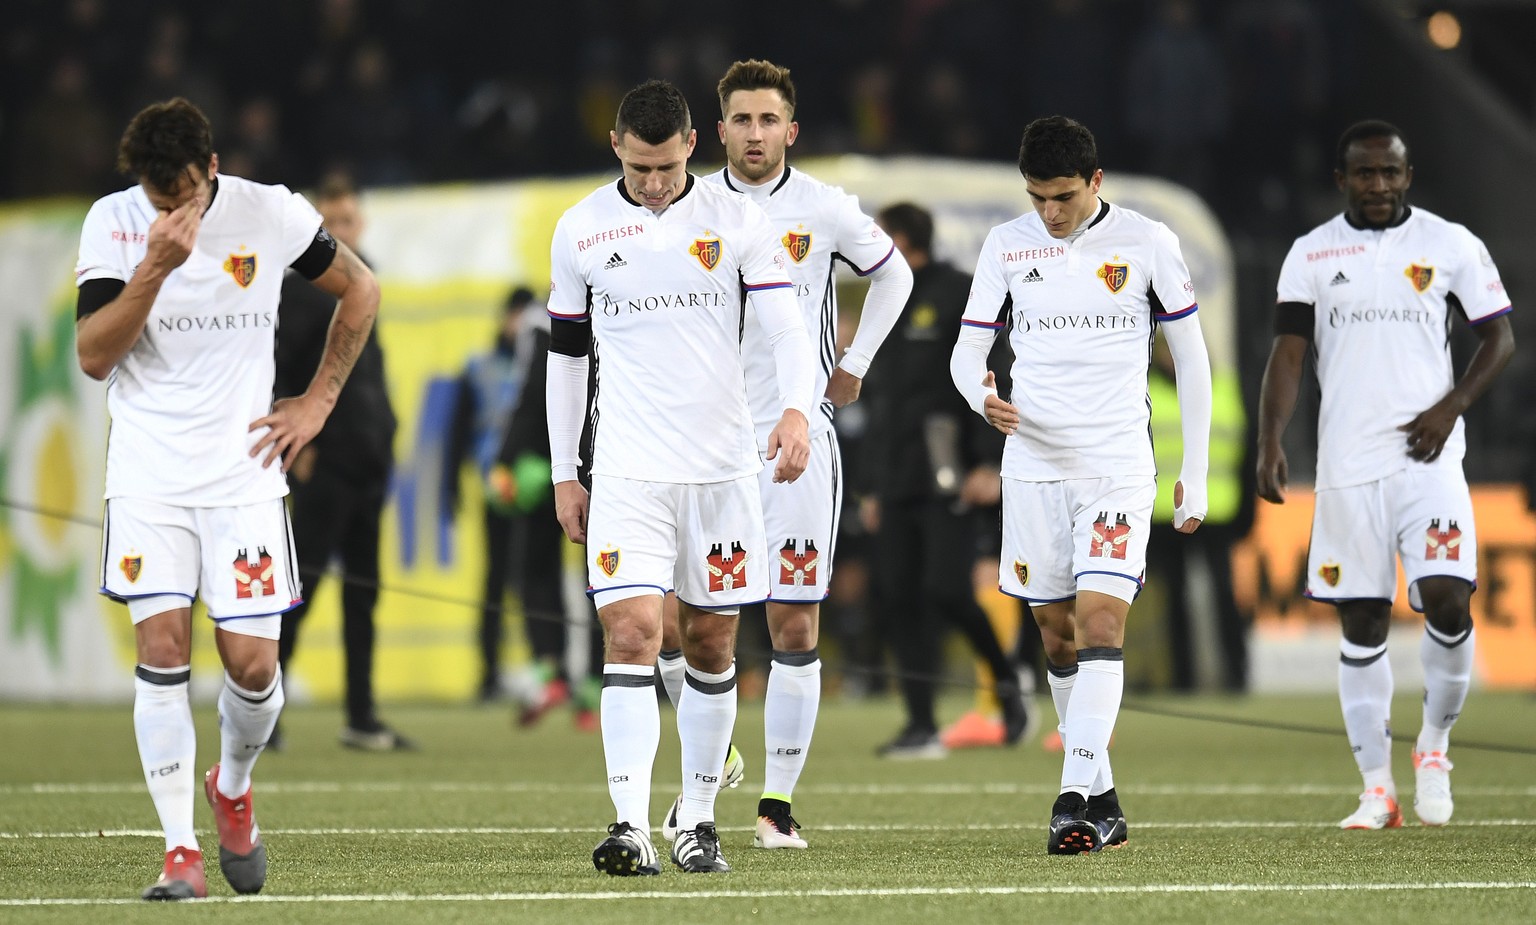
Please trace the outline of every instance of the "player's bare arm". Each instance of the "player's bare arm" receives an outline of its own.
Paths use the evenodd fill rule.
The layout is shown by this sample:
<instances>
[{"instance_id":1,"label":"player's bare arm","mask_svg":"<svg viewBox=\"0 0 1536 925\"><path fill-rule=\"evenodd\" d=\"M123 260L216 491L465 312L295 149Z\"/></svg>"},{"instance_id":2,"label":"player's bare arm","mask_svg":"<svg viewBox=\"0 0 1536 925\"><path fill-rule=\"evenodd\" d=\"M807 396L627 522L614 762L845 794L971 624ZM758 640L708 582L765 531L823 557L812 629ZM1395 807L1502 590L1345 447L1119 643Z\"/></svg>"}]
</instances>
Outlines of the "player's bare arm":
<instances>
[{"instance_id":1,"label":"player's bare arm","mask_svg":"<svg viewBox=\"0 0 1536 925\"><path fill-rule=\"evenodd\" d=\"M785 409L780 420L769 435L767 456L768 460L776 460L773 482L793 482L803 473L809 461L808 421L803 413L796 409Z\"/></svg>"},{"instance_id":2,"label":"player's bare arm","mask_svg":"<svg viewBox=\"0 0 1536 925\"><path fill-rule=\"evenodd\" d=\"M586 544L586 528L589 500L589 494L579 481L567 480L555 483L554 488L555 507L557 519L568 538L574 543Z\"/></svg>"},{"instance_id":3,"label":"player's bare arm","mask_svg":"<svg viewBox=\"0 0 1536 925\"><path fill-rule=\"evenodd\" d=\"M829 378L825 396L837 408L842 408L858 399L861 391L862 378L854 375L841 367L834 370Z\"/></svg>"},{"instance_id":4,"label":"player's bare arm","mask_svg":"<svg viewBox=\"0 0 1536 925\"><path fill-rule=\"evenodd\" d=\"M173 210L161 212L149 228L146 256L130 280L112 301L77 322L77 355L82 370L93 379L103 380L139 339L155 300L165 279L188 258L194 246L201 223L203 202L193 197Z\"/></svg>"},{"instance_id":5,"label":"player's bare arm","mask_svg":"<svg viewBox=\"0 0 1536 925\"><path fill-rule=\"evenodd\" d=\"M1258 496L1271 503L1283 504L1288 480L1288 463L1280 440L1294 412L1305 356L1309 343L1306 338L1292 334L1280 334L1275 337L1263 377L1260 400L1256 471Z\"/></svg>"},{"instance_id":6,"label":"player's bare arm","mask_svg":"<svg viewBox=\"0 0 1536 925\"><path fill-rule=\"evenodd\" d=\"M1489 387L1510 360L1514 351L1514 336L1508 316L1503 315L1475 327L1480 341L1464 375L1444 398L1397 429L1405 433L1408 455L1416 461L1431 462L1438 458L1458 419Z\"/></svg>"},{"instance_id":7,"label":"player's bare arm","mask_svg":"<svg viewBox=\"0 0 1536 925\"><path fill-rule=\"evenodd\" d=\"M376 318L380 297L376 279L363 261L342 242L337 241L337 252L329 268L313 281L316 286L338 299L319 367L304 395L275 401L272 413L250 424L250 431L267 430L249 453L253 458L264 452L263 468L281 458L286 472L300 451L319 433L336 402L342 388L365 344Z\"/></svg>"}]
</instances>

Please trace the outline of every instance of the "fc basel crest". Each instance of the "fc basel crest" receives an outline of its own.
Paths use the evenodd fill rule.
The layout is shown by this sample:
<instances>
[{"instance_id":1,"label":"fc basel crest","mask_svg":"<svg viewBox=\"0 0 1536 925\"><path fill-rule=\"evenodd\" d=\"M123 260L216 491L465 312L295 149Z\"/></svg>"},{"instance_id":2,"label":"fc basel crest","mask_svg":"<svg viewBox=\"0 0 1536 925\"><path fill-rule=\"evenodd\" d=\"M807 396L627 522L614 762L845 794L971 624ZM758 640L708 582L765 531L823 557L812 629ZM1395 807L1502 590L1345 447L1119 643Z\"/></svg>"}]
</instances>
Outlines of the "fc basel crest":
<instances>
[{"instance_id":1,"label":"fc basel crest","mask_svg":"<svg viewBox=\"0 0 1536 925\"><path fill-rule=\"evenodd\" d=\"M257 270L257 256L253 254L241 255L231 254L223 266L224 270L229 273L241 288L248 288L253 281Z\"/></svg>"},{"instance_id":2,"label":"fc basel crest","mask_svg":"<svg viewBox=\"0 0 1536 925\"><path fill-rule=\"evenodd\" d=\"M1341 566L1337 563L1330 562L1322 564L1318 571L1319 576L1331 587L1337 587L1341 579Z\"/></svg>"},{"instance_id":3,"label":"fc basel crest","mask_svg":"<svg viewBox=\"0 0 1536 925\"><path fill-rule=\"evenodd\" d=\"M1431 285L1435 272L1433 267L1412 264L1405 270L1405 274L1417 292L1424 293Z\"/></svg>"},{"instance_id":4,"label":"fc basel crest","mask_svg":"<svg viewBox=\"0 0 1536 925\"><path fill-rule=\"evenodd\" d=\"M598 553L597 564L607 576L612 577L618 568L620 560L620 550L616 548L606 548Z\"/></svg>"},{"instance_id":5,"label":"fc basel crest","mask_svg":"<svg viewBox=\"0 0 1536 925\"><path fill-rule=\"evenodd\" d=\"M789 256L797 263L803 262L811 249L812 239L811 233L803 233L795 231L790 231L780 240Z\"/></svg>"},{"instance_id":6,"label":"fc basel crest","mask_svg":"<svg viewBox=\"0 0 1536 925\"><path fill-rule=\"evenodd\" d=\"M128 555L121 558L120 569L130 583L136 583L142 572L142 564L143 560L141 555Z\"/></svg>"},{"instance_id":7,"label":"fc basel crest","mask_svg":"<svg viewBox=\"0 0 1536 925\"><path fill-rule=\"evenodd\" d=\"M1118 293L1124 288L1128 280L1129 272L1128 264L1107 262L1099 268L1096 275L1101 278L1112 293Z\"/></svg>"},{"instance_id":8,"label":"fc basel crest","mask_svg":"<svg viewBox=\"0 0 1536 925\"><path fill-rule=\"evenodd\" d=\"M1021 587L1027 587L1029 579L1029 565L1016 559L1013 565L1014 571Z\"/></svg>"},{"instance_id":9,"label":"fc basel crest","mask_svg":"<svg viewBox=\"0 0 1536 925\"><path fill-rule=\"evenodd\" d=\"M721 255L721 241L717 238L700 238L695 240L689 249L689 253L697 258L703 267L707 270L712 271L718 263Z\"/></svg>"}]
</instances>

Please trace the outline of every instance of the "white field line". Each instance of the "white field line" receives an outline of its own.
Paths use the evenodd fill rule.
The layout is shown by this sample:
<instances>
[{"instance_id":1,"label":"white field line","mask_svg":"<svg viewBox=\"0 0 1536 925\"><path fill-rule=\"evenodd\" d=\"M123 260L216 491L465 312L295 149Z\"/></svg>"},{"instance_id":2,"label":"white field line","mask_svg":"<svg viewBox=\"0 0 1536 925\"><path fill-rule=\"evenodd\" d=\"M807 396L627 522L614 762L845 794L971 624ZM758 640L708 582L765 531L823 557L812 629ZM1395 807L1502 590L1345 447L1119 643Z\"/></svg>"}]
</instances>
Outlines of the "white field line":
<instances>
[{"instance_id":1,"label":"white field line","mask_svg":"<svg viewBox=\"0 0 1536 925\"><path fill-rule=\"evenodd\" d=\"M812 890L610 891L558 893L374 894L279 895L223 896L188 901L194 904L224 903L289 904L409 903L512 903L662 900L770 899L779 898L864 898L934 896L968 896L1216 894L1294 894L1417 891L1536 891L1536 881L1454 881L1450 882L1276 884L1163 884L1108 886L1042 886L914 887ZM142 900L126 898L38 898L30 899L0 899L0 907L144 905Z\"/></svg>"},{"instance_id":2,"label":"white field line","mask_svg":"<svg viewBox=\"0 0 1536 925\"><path fill-rule=\"evenodd\" d=\"M528 793L551 794L607 793L606 785L529 782L372 782L342 783L327 781L263 781L257 786L262 795L362 793ZM796 787L797 794L890 796L999 795L1056 795L1058 788L1052 785L993 782L907 785L899 784L812 784ZM1137 796L1314 796L1358 795L1358 787L1317 785L1217 785L1179 784L1175 785L1137 785L1127 790ZM0 795L88 795L141 794L147 792L143 782L61 783L32 783L0 784ZM1536 786L1512 787L1456 786L1457 796L1500 797L1536 797ZM651 791L672 796L678 791L675 785L657 784Z\"/></svg>"},{"instance_id":3,"label":"white field line","mask_svg":"<svg viewBox=\"0 0 1536 925\"><path fill-rule=\"evenodd\" d=\"M368 836L557 835L600 835L600 830L592 826L564 827L511 827L478 826L474 827L340 827L262 828L263 835L295 837ZM1227 820L1144 822L1137 820L1134 831L1157 830L1250 830L1257 829L1294 830L1337 829L1337 823L1328 821L1261 821ZM813 831L865 833L1017 831L1020 827L1018 823L955 824L949 825L908 823L818 824ZM92 831L48 832L0 832L0 840L128 838L157 838L163 836L159 830L135 829L104 829ZM1455 820L1446 828L1499 827L1536 827L1534 819ZM720 826L720 832L753 832L752 826Z\"/></svg>"}]
</instances>

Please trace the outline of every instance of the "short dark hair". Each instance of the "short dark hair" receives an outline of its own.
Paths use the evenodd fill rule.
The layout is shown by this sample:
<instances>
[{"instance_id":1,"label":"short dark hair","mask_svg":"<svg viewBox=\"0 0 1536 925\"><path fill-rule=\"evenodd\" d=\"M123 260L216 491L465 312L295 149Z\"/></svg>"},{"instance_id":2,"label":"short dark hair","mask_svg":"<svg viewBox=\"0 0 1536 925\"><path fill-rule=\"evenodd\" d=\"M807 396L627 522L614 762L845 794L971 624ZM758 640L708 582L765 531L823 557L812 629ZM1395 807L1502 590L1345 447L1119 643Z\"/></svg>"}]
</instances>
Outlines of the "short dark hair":
<instances>
[{"instance_id":1,"label":"short dark hair","mask_svg":"<svg viewBox=\"0 0 1536 925\"><path fill-rule=\"evenodd\" d=\"M796 91L788 68L776 65L769 61L760 59L733 62L718 83L717 90L723 119L728 113L728 104L731 94L737 91L765 90L777 90L785 102L792 120L796 107Z\"/></svg>"},{"instance_id":2,"label":"short dark hair","mask_svg":"<svg viewBox=\"0 0 1536 925\"><path fill-rule=\"evenodd\" d=\"M1336 169L1342 173L1346 170L1346 157L1349 147L1356 142L1376 138L1395 138L1403 143L1406 162L1411 166L1412 160L1408 143L1404 135L1395 125L1382 120L1370 119L1355 123L1345 130L1339 140L1336 152Z\"/></svg>"},{"instance_id":3,"label":"short dark hair","mask_svg":"<svg viewBox=\"0 0 1536 925\"><path fill-rule=\"evenodd\" d=\"M509 292L503 304L504 312L509 313L520 310L532 303L535 297L531 289L522 285L518 285Z\"/></svg>"},{"instance_id":4,"label":"short dark hair","mask_svg":"<svg viewBox=\"0 0 1536 925\"><path fill-rule=\"evenodd\" d=\"M1084 125L1072 119L1060 115L1035 119L1024 129L1019 155L1019 169L1026 178L1041 180L1078 176L1089 181L1099 168L1096 143L1093 135Z\"/></svg>"},{"instance_id":5,"label":"short dark hair","mask_svg":"<svg viewBox=\"0 0 1536 925\"><path fill-rule=\"evenodd\" d=\"M931 253L934 229L934 221L930 212L915 204L908 202L900 202L885 207L877 214L877 224L890 235L902 234L912 249L926 254Z\"/></svg>"},{"instance_id":6,"label":"short dark hair","mask_svg":"<svg viewBox=\"0 0 1536 925\"><path fill-rule=\"evenodd\" d=\"M120 140L117 162L118 169L162 192L173 190L190 165L200 169L208 167L214 154L211 126L206 116L186 98L178 97L168 101L151 104L135 114Z\"/></svg>"},{"instance_id":7,"label":"short dark hair","mask_svg":"<svg viewBox=\"0 0 1536 925\"><path fill-rule=\"evenodd\" d=\"M314 196L315 202L330 202L340 199L355 197L358 195L358 188L350 175L340 171L335 171L324 176L315 190Z\"/></svg>"},{"instance_id":8,"label":"short dark hair","mask_svg":"<svg viewBox=\"0 0 1536 925\"><path fill-rule=\"evenodd\" d=\"M621 139L625 133L632 134L647 144L658 145L679 134L685 141L691 129L691 118L688 105L681 92L669 82L652 79L630 90L620 102L614 131Z\"/></svg>"}]
</instances>

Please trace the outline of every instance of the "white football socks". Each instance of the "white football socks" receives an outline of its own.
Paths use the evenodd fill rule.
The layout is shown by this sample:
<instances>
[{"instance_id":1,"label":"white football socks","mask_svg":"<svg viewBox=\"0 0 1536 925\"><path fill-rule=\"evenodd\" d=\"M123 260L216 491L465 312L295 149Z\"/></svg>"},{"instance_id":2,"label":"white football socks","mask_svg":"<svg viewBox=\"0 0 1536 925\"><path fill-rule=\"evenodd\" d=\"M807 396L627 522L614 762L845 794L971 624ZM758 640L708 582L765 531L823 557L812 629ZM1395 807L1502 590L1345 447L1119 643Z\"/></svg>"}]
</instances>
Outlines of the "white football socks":
<instances>
[{"instance_id":1,"label":"white football socks","mask_svg":"<svg viewBox=\"0 0 1536 925\"><path fill-rule=\"evenodd\" d=\"M807 652L773 651L764 704L765 757L763 798L791 802L793 790L804 768L816 721L821 693L821 663L815 648Z\"/></svg>"},{"instance_id":2,"label":"white football socks","mask_svg":"<svg viewBox=\"0 0 1536 925\"><path fill-rule=\"evenodd\" d=\"M167 852L181 846L200 851L193 824L196 745L196 736L188 695L190 667L158 668L141 665L136 668L134 714L134 728L147 786L164 832Z\"/></svg>"},{"instance_id":3,"label":"white football socks","mask_svg":"<svg viewBox=\"0 0 1536 925\"><path fill-rule=\"evenodd\" d=\"M625 822L650 834L649 805L653 766L660 740L660 718L654 686L655 669L650 665L604 664L600 711L600 721L610 796L615 807L616 821Z\"/></svg>"}]
</instances>

